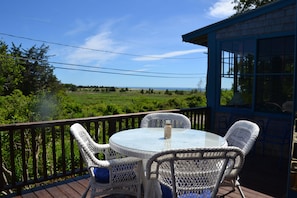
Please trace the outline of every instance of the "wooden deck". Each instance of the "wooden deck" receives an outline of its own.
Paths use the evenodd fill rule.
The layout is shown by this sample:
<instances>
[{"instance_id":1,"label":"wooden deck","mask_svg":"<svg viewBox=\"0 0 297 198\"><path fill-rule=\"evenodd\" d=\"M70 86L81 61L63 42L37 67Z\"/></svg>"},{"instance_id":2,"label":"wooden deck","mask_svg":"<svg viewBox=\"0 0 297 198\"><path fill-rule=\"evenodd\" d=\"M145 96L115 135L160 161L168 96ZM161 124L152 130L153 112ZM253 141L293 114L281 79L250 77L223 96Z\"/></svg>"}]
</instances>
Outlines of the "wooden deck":
<instances>
[{"instance_id":1,"label":"wooden deck","mask_svg":"<svg viewBox=\"0 0 297 198\"><path fill-rule=\"evenodd\" d=\"M284 161L280 162L279 159L275 159L262 156L249 155L247 158L243 169L240 174L240 181L246 198L266 198L270 197L285 198L286 196L287 169L286 166L288 162ZM33 190L23 192L21 196L11 196L9 197L22 198L50 198L54 197L71 198L81 197L85 190L88 184L88 175L83 176L52 184L46 186L42 186ZM227 198L238 198L241 196L237 190L225 197ZM229 189L225 187L224 188L220 187L218 195L223 194ZM129 196L113 196L107 196L110 198L116 197L117 198L129 198ZM90 197L88 193L88 197Z\"/></svg>"},{"instance_id":2,"label":"wooden deck","mask_svg":"<svg viewBox=\"0 0 297 198\"><path fill-rule=\"evenodd\" d=\"M23 192L25 193L19 196L13 196L11 197L18 198L50 198L54 197L61 198L80 198L81 196L84 192L88 184L88 176L83 176L85 177L81 177L67 180L67 181L62 182L58 182L47 186L43 186L38 188L31 191ZM263 193L255 191L251 189L245 187L241 187L244 192L244 193L247 198L251 197L252 198L268 198L273 197ZM239 198L241 197L238 191L237 190L227 196L225 197L227 198ZM130 198L129 196L119 195L111 195L113 196L108 196L108 198ZM224 187L224 188L220 187L218 196L219 195L228 191L228 188ZM89 192L87 196L88 197L90 197Z\"/></svg>"}]
</instances>

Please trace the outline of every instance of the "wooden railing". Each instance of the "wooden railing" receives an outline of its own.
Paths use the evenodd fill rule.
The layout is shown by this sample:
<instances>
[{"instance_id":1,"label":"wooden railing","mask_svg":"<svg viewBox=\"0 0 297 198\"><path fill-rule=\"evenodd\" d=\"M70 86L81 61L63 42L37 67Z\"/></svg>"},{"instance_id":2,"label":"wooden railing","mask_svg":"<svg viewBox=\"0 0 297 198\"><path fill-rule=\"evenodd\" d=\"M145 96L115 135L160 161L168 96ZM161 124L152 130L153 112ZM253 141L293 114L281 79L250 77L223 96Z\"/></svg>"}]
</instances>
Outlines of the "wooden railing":
<instances>
[{"instance_id":1,"label":"wooden railing","mask_svg":"<svg viewBox=\"0 0 297 198\"><path fill-rule=\"evenodd\" d=\"M0 173L0 197L12 193L20 194L23 189L32 188L45 183L50 183L57 180L84 174L86 174L86 169L84 165L77 146L74 141L69 131L70 126L75 123L80 123L84 125L96 142L101 143L107 143L110 136L115 133L122 130L134 128L138 128L143 117L150 112L145 112L141 113L124 114L116 115L85 118L60 120L40 122L22 123L0 126L0 162L1 166ZM178 109L159 112L174 112L184 114L191 120L192 128L206 130L210 129L210 110L207 108L193 108L189 109Z\"/></svg>"}]
</instances>

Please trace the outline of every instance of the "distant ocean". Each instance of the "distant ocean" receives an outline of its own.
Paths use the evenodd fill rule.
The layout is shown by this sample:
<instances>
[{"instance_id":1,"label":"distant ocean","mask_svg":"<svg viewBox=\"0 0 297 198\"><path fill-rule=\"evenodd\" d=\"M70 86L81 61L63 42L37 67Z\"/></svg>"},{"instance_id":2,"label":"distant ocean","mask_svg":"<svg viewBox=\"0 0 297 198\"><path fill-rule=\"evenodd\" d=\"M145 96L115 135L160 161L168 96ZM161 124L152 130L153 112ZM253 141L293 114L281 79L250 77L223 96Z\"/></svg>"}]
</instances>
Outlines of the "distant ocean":
<instances>
[{"instance_id":1,"label":"distant ocean","mask_svg":"<svg viewBox=\"0 0 297 198\"><path fill-rule=\"evenodd\" d=\"M168 90L173 91L177 90L181 91L181 90L185 91L198 90L200 90L197 88L184 88L168 87L127 87L128 88L128 89L132 89L141 90L141 89L146 90L150 89L157 90ZM200 89L201 90L199 91L204 91L204 89ZM126 88L126 87L121 87L119 88Z\"/></svg>"}]
</instances>

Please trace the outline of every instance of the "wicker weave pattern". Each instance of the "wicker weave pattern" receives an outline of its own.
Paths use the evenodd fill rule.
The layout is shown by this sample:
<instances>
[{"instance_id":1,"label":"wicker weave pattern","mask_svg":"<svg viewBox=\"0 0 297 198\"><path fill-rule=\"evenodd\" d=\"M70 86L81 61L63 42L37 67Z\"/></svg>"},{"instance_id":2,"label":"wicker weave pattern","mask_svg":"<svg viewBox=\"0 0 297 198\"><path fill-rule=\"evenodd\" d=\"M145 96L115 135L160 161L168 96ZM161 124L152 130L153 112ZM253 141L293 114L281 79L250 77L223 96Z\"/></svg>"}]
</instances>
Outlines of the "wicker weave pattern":
<instances>
[{"instance_id":1,"label":"wicker weave pattern","mask_svg":"<svg viewBox=\"0 0 297 198\"><path fill-rule=\"evenodd\" d=\"M223 137L227 140L228 144L228 145L235 146L241 149L245 155L250 151L254 144L259 134L259 130L260 130L258 125L250 121L244 120L240 120L236 122L228 129L228 130L225 136Z\"/></svg>"},{"instance_id":2,"label":"wicker weave pattern","mask_svg":"<svg viewBox=\"0 0 297 198\"><path fill-rule=\"evenodd\" d=\"M173 197L196 197L205 195L207 197L215 197L218 190L219 185L222 180L225 170L229 161L234 161L236 160L241 163L236 163L236 168L240 169L242 167L244 160L244 156L240 149L233 147L229 147L225 148L207 148L184 150L172 150L159 153L150 158L147 163L147 175L148 179L158 179L163 184L170 188L173 193Z\"/></svg>"},{"instance_id":3,"label":"wicker weave pattern","mask_svg":"<svg viewBox=\"0 0 297 198\"><path fill-rule=\"evenodd\" d=\"M185 116L181 114L175 113L152 113L147 115L142 119L141 123L141 127L164 127L166 119L167 120L171 120L172 127L177 128L191 128L191 123L189 119Z\"/></svg>"},{"instance_id":4,"label":"wicker weave pattern","mask_svg":"<svg viewBox=\"0 0 297 198\"><path fill-rule=\"evenodd\" d=\"M241 149L245 157L245 155L247 155L252 148L259 134L260 129L258 125L250 121L244 120L240 120L236 122L228 129L228 130L225 136L224 137L227 141L229 146L233 146L237 147ZM238 175L241 169L234 169L228 168L227 173L225 177L226 178L223 183L222 185L232 186L232 190L226 194L224 195L226 195L234 191L236 186L238 189L242 197L245 197L240 187L239 179ZM234 162L237 163L239 162Z\"/></svg>"},{"instance_id":5,"label":"wicker weave pattern","mask_svg":"<svg viewBox=\"0 0 297 198\"><path fill-rule=\"evenodd\" d=\"M92 190L91 197L95 197L95 196L112 194L116 193L120 193L132 195L139 197L141 196L141 179L140 181L142 167L142 163L141 159L130 157L126 157L114 151L110 148L109 144L99 144L95 143L83 126L77 123L71 126L70 130L77 142L82 156L84 160L87 165L90 176L91 176L89 186L84 195L85 197L90 187ZM94 167L107 168L109 169L109 183L100 183L95 181ZM95 154L99 154L104 153L105 160L101 160L96 158Z\"/></svg>"}]
</instances>

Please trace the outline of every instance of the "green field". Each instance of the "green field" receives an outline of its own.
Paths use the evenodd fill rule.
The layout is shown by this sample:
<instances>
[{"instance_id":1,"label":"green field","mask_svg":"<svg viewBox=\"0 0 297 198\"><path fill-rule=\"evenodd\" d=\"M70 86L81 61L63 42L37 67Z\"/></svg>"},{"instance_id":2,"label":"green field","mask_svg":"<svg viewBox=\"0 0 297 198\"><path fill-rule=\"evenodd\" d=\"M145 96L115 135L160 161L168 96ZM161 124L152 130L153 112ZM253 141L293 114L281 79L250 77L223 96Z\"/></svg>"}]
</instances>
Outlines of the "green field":
<instances>
[{"instance_id":1,"label":"green field","mask_svg":"<svg viewBox=\"0 0 297 198\"><path fill-rule=\"evenodd\" d=\"M40 121L66 119L121 114L143 112L161 110L178 109L196 107L206 107L206 101L205 92L200 92L196 90L190 91L182 91L178 90L174 91L164 90L156 90L150 89L146 90L128 89L104 87L84 87L55 94L55 95L43 93L35 95L23 95L21 91L17 90L10 95L0 97L0 103L2 107L0 110L0 123L5 124Z\"/></svg>"},{"instance_id":2,"label":"green field","mask_svg":"<svg viewBox=\"0 0 297 198\"><path fill-rule=\"evenodd\" d=\"M187 108L191 107L204 106L206 105L206 101L204 93L196 91L177 91L148 90L117 89L113 91L106 91L98 90L97 91L85 89L72 92L68 92L67 95L76 103L82 108L84 116L90 116L107 115L123 113L130 113L147 111L160 110L172 109L179 108Z\"/></svg>"}]
</instances>

